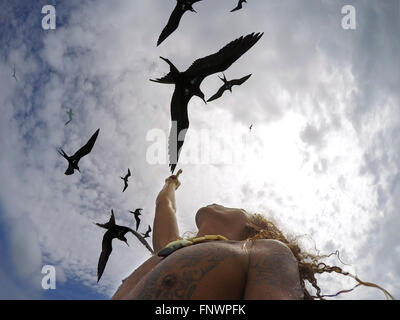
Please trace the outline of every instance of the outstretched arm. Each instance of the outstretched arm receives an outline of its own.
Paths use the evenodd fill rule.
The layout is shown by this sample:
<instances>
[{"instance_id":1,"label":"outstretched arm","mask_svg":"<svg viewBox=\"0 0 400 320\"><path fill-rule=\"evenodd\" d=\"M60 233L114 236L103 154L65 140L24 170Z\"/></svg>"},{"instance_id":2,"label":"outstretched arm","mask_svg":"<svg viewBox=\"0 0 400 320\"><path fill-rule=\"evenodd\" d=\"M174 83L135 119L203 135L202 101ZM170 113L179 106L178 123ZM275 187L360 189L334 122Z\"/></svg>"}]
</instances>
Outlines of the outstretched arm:
<instances>
[{"instance_id":1,"label":"outstretched arm","mask_svg":"<svg viewBox=\"0 0 400 320\"><path fill-rule=\"evenodd\" d=\"M170 242L179 239L179 231L175 214L176 214L175 191L180 185L178 178L182 170L179 170L177 174L171 176L165 180L165 184L156 199L156 209L153 227L153 244L154 252L156 253L163 248Z\"/></svg>"}]
</instances>

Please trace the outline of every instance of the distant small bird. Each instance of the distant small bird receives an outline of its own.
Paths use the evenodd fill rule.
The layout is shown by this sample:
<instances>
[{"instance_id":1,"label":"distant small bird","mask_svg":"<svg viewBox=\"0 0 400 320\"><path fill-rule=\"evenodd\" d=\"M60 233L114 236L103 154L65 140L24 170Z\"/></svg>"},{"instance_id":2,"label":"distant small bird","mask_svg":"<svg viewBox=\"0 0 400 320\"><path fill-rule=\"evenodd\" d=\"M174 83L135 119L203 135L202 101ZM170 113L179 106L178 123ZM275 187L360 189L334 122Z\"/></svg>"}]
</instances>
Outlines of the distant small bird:
<instances>
[{"instance_id":1,"label":"distant small bird","mask_svg":"<svg viewBox=\"0 0 400 320\"><path fill-rule=\"evenodd\" d=\"M72 117L73 113L71 108L70 107L69 111L65 112L68 114L69 118L69 119L65 124L65 125L69 124L72 120Z\"/></svg>"},{"instance_id":2,"label":"distant small bird","mask_svg":"<svg viewBox=\"0 0 400 320\"><path fill-rule=\"evenodd\" d=\"M15 78L15 81L18 82L18 80L16 76L16 70L15 63L13 67L13 72L12 77Z\"/></svg>"},{"instance_id":3,"label":"distant small bird","mask_svg":"<svg viewBox=\"0 0 400 320\"><path fill-rule=\"evenodd\" d=\"M247 1L245 0L239 0L238 3L237 7L236 7L229 12L232 12L242 9L242 5L243 3L247 3Z\"/></svg>"},{"instance_id":4,"label":"distant small bird","mask_svg":"<svg viewBox=\"0 0 400 320\"><path fill-rule=\"evenodd\" d=\"M136 209L133 213L133 211L128 211L133 214L134 214L135 219L136 223L136 231L137 231L141 220L139 216L141 215L141 211L144 209L141 208Z\"/></svg>"},{"instance_id":5,"label":"distant small bird","mask_svg":"<svg viewBox=\"0 0 400 320\"><path fill-rule=\"evenodd\" d=\"M80 173L80 170L78 166L78 163L82 157L83 157L90 153L96 141L100 129L97 129L97 130L92 136L87 143L76 152L73 156L69 156L65 153L63 149L58 150L59 154L63 156L68 162L68 167L66 171L65 170L65 175L71 175L73 174L75 169L79 171Z\"/></svg>"},{"instance_id":6,"label":"distant small bird","mask_svg":"<svg viewBox=\"0 0 400 320\"><path fill-rule=\"evenodd\" d=\"M157 47L178 28L180 21L182 17L186 11L197 12L193 9L192 5L197 2L202 1L200 0L177 0L177 3L171 15L167 24L162 31L157 42Z\"/></svg>"},{"instance_id":7,"label":"distant small bird","mask_svg":"<svg viewBox=\"0 0 400 320\"><path fill-rule=\"evenodd\" d=\"M143 237L145 238L150 237L150 233L152 230L150 226L149 224L148 229L146 232L147 233L142 233Z\"/></svg>"},{"instance_id":8,"label":"distant small bird","mask_svg":"<svg viewBox=\"0 0 400 320\"><path fill-rule=\"evenodd\" d=\"M115 218L113 210L111 210L111 218L106 224L94 223L98 226L107 229L107 230L103 237L102 244L102 251L98 263L98 283L105 269L107 262L112 251L112 239L116 238L124 242L129 246L129 245L125 236L127 232L132 232L146 247L152 254L153 251L144 238L139 234L135 231L130 228L124 226L120 226L115 223Z\"/></svg>"},{"instance_id":9,"label":"distant small bird","mask_svg":"<svg viewBox=\"0 0 400 320\"><path fill-rule=\"evenodd\" d=\"M217 52L202 58L196 60L192 64L186 71L180 72L168 59L161 57L170 67L170 72L162 78L151 80L155 82L175 85L175 89L171 99L170 110L172 124L168 142L169 164L172 174L175 169L179 159L180 152L184 143L185 136L189 127L188 108L188 104L192 97L196 96L205 101L204 94L200 88L202 81L207 77L215 73L223 72L227 69L245 53L258 42L258 40L262 37L263 33L252 33L246 36L241 37L229 43Z\"/></svg>"},{"instance_id":10,"label":"distant small bird","mask_svg":"<svg viewBox=\"0 0 400 320\"><path fill-rule=\"evenodd\" d=\"M251 124L249 128L250 133L253 127L253 124Z\"/></svg>"},{"instance_id":11,"label":"distant small bird","mask_svg":"<svg viewBox=\"0 0 400 320\"><path fill-rule=\"evenodd\" d=\"M216 94L215 94L210 98L206 101L208 102L212 101L221 97L226 90L229 90L232 94L232 87L235 85L240 85L242 84L250 78L251 74L248 75L239 79L236 79L228 81L225 76L225 74L223 74L223 78L219 77L224 83L217 92Z\"/></svg>"},{"instance_id":12,"label":"distant small bird","mask_svg":"<svg viewBox=\"0 0 400 320\"><path fill-rule=\"evenodd\" d=\"M127 189L128 185L128 179L131 175L130 169L128 167L128 173L124 176L126 177L120 177L123 181L124 179L124 187L123 192Z\"/></svg>"}]
</instances>

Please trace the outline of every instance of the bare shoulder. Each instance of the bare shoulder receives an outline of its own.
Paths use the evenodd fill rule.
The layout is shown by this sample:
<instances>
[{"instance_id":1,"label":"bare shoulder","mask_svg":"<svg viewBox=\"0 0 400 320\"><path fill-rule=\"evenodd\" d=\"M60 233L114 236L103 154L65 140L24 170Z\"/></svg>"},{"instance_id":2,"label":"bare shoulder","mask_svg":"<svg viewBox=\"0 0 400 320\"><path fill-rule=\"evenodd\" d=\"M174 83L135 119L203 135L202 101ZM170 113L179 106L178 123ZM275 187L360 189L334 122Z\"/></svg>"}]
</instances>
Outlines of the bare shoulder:
<instances>
[{"instance_id":1,"label":"bare shoulder","mask_svg":"<svg viewBox=\"0 0 400 320\"><path fill-rule=\"evenodd\" d=\"M248 276L245 298L248 299L302 299L303 295L303 291L300 282L298 264L296 259L288 246L281 242L276 240L266 239L255 240L250 246L249 251Z\"/></svg>"},{"instance_id":2,"label":"bare shoulder","mask_svg":"<svg viewBox=\"0 0 400 320\"><path fill-rule=\"evenodd\" d=\"M250 247L251 247L251 253L253 256L256 255L264 255L277 254L283 256L292 257L295 263L296 262L297 262L292 252L288 246L282 242L277 240L269 239L258 239L253 242Z\"/></svg>"}]
</instances>

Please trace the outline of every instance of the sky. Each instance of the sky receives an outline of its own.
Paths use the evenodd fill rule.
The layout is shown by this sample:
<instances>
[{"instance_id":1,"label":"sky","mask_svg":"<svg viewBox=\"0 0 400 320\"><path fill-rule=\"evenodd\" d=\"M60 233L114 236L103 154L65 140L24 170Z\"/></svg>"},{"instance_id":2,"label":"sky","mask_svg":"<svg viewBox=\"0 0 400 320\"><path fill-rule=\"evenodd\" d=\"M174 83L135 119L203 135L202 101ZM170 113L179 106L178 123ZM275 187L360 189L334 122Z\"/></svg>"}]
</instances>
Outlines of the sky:
<instances>
[{"instance_id":1,"label":"sky","mask_svg":"<svg viewBox=\"0 0 400 320\"><path fill-rule=\"evenodd\" d=\"M200 207L214 203L260 213L272 220L288 235L300 235L304 248L326 254L339 250L343 265L333 257L327 261L355 274L362 280L379 284L396 298L400 297L400 136L400 65L398 55L400 47L399 0L317 0L313 1L291 0L248 1L240 11L229 13L236 4L235 0L203 1L194 4L197 13L185 13L176 31L157 48L156 42L175 5L175 1L88 0L42 1L5 0L0 2L0 230L0 299L109 299L124 279L151 255L132 235L127 236L130 247L121 242L113 241L113 251L101 280L97 284L97 265L104 231L92 223L108 221L113 208L118 224L134 226L133 217L128 211L143 207L141 233L153 222L156 197L169 173L167 151L170 118L169 109L174 87L148 81L162 76L170 70L160 56L170 59L181 72L195 60L216 52L232 40L253 32L265 32L261 40L224 73L229 80L253 74L247 82L207 104L195 96L188 105L190 124L178 166L182 169L181 186L176 193L177 217L181 233L196 230L194 215ZM100 133L91 154L80 161L81 174L63 175L68 163L56 152L61 146L69 155L83 145L99 127ZM318 279L323 293L330 294L354 286L354 280L338 275L320 275ZM361 287L334 299L385 299L383 293L375 289ZM42 8L52 4L56 10L56 30L42 29ZM54 266L56 273L56 289L44 290L41 285L44 265ZM356 29L344 29L342 8L351 4L356 10ZM204 79L201 88L208 99L222 84L216 74ZM132 173L131 182L124 194L122 179L129 167ZM70 107L74 114L72 122L65 126ZM17 80L12 77L14 64Z\"/></svg>"}]
</instances>

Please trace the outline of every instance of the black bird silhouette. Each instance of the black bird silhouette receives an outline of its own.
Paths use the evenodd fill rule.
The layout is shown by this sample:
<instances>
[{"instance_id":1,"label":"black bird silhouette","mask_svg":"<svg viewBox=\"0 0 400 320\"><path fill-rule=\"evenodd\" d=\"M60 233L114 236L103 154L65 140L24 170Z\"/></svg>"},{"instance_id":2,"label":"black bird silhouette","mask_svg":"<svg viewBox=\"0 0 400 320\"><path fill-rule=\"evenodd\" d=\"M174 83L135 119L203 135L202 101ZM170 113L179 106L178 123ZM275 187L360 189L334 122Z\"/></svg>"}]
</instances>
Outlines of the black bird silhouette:
<instances>
[{"instance_id":1,"label":"black bird silhouette","mask_svg":"<svg viewBox=\"0 0 400 320\"><path fill-rule=\"evenodd\" d=\"M137 231L141 220L139 216L141 215L141 211L144 209L141 208L136 209L133 213L133 211L128 211L133 214L134 214L136 223L136 231Z\"/></svg>"},{"instance_id":2,"label":"black bird silhouette","mask_svg":"<svg viewBox=\"0 0 400 320\"><path fill-rule=\"evenodd\" d=\"M253 127L253 124L252 123L249 127L249 128L250 133Z\"/></svg>"},{"instance_id":3,"label":"black bird silhouette","mask_svg":"<svg viewBox=\"0 0 400 320\"><path fill-rule=\"evenodd\" d=\"M69 111L65 112L68 114L69 118L69 120L64 124L67 125L72 121L72 117L73 113L71 108L70 107Z\"/></svg>"},{"instance_id":4,"label":"black bird silhouette","mask_svg":"<svg viewBox=\"0 0 400 320\"><path fill-rule=\"evenodd\" d=\"M143 237L145 238L150 237L150 233L152 230L150 226L149 224L148 229L146 232L147 233L142 233Z\"/></svg>"},{"instance_id":5,"label":"black bird silhouette","mask_svg":"<svg viewBox=\"0 0 400 320\"><path fill-rule=\"evenodd\" d=\"M177 0L177 3L171 15L167 24L162 31L157 42L157 46L158 46L170 35L178 28L181 19L183 15L186 11L197 12L193 9L192 5L197 2L202 1L200 0Z\"/></svg>"},{"instance_id":6,"label":"black bird silhouette","mask_svg":"<svg viewBox=\"0 0 400 320\"><path fill-rule=\"evenodd\" d=\"M242 9L242 5L243 3L247 3L247 1L245 0L239 0L238 3L237 7L236 7L229 12L232 12Z\"/></svg>"},{"instance_id":7,"label":"black bird silhouette","mask_svg":"<svg viewBox=\"0 0 400 320\"><path fill-rule=\"evenodd\" d=\"M124 176L126 177L120 177L123 181L124 179L124 187L123 192L127 189L128 185L128 179L131 175L130 169L128 167L128 173Z\"/></svg>"},{"instance_id":8,"label":"black bird silhouette","mask_svg":"<svg viewBox=\"0 0 400 320\"><path fill-rule=\"evenodd\" d=\"M75 169L79 171L78 163L82 157L83 157L90 153L96 141L100 129L97 129L97 130L92 136L86 144L77 151L74 155L70 156L67 155L61 147L59 151L58 149L59 154L63 156L68 162L68 167L66 171L65 170L65 175L71 175L73 174Z\"/></svg>"},{"instance_id":9,"label":"black bird silhouette","mask_svg":"<svg viewBox=\"0 0 400 320\"><path fill-rule=\"evenodd\" d=\"M18 80L16 76L16 72L15 63L13 67L13 72L12 77L15 78L15 81L18 82Z\"/></svg>"},{"instance_id":10,"label":"black bird silhouette","mask_svg":"<svg viewBox=\"0 0 400 320\"><path fill-rule=\"evenodd\" d=\"M100 227L107 229L107 230L103 237L102 244L102 251L98 263L98 281L99 281L105 269L107 262L112 251L112 240L115 238L120 240L124 242L129 246L129 245L125 236L127 232L132 232L146 247L152 254L153 251L144 238L140 234L128 227L117 225L115 222L115 218L113 210L111 210L111 218L106 224L94 223Z\"/></svg>"},{"instance_id":11,"label":"black bird silhouette","mask_svg":"<svg viewBox=\"0 0 400 320\"><path fill-rule=\"evenodd\" d=\"M222 72L227 69L246 52L262 37L263 33L253 33L243 37L243 36L231 42L216 53L210 55L196 60L185 72L180 72L167 58L159 57L169 64L170 68L170 72L162 78L151 80L155 82L175 85L175 89L171 100L171 104L170 108L172 124L169 139L169 164L172 173L174 172L189 124L188 113L188 104L190 100L194 95L199 97L204 101L204 94L199 87L204 79L212 74Z\"/></svg>"},{"instance_id":12,"label":"black bird silhouette","mask_svg":"<svg viewBox=\"0 0 400 320\"><path fill-rule=\"evenodd\" d=\"M225 74L223 74L223 78L219 77L224 83L219 89L216 94L215 94L210 98L206 101L208 102L212 101L221 97L226 90L229 90L232 94L232 87L235 85L240 85L242 84L250 78L251 74L248 75L239 79L236 79L228 81L225 76Z\"/></svg>"}]
</instances>

